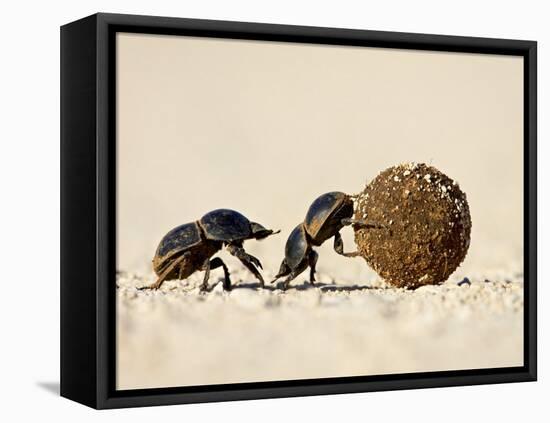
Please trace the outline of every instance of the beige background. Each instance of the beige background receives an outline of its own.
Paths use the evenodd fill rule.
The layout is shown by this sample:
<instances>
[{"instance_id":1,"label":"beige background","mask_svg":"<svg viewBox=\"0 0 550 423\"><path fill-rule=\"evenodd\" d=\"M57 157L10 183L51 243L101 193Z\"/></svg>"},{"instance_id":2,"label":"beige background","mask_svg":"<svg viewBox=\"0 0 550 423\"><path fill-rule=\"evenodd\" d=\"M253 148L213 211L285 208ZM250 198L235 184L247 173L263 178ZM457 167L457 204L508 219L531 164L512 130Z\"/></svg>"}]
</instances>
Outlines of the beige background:
<instances>
[{"instance_id":1,"label":"beige background","mask_svg":"<svg viewBox=\"0 0 550 423\"><path fill-rule=\"evenodd\" d=\"M356 193L383 168L405 161L429 162L459 182L470 203L473 225L471 249L462 269L473 270L479 266L500 267L522 255L522 59L518 57L276 43L148 35L118 34L117 124L118 164L117 218L118 269L133 271L150 271L150 262L160 238L174 226L200 218L206 212L219 207L233 208L266 226L282 230L282 234L261 242L249 241L245 247L259 256L267 268L278 267L288 232L303 219L308 206L319 194L333 190ZM347 260L332 253L329 243L321 248L319 269L343 277L369 271L360 259ZM353 248L352 230L343 230L348 250ZM498 245L498 253L486 245Z\"/></svg>"},{"instance_id":2,"label":"beige background","mask_svg":"<svg viewBox=\"0 0 550 423\"><path fill-rule=\"evenodd\" d=\"M117 35L117 146L118 150L117 235L117 285L117 387L123 389L512 366L523 365L522 183L523 62L520 57L377 49L126 34ZM205 296L195 290L203 275L199 271L184 282L167 282L159 292L137 291L136 287L154 282L150 262L160 238L172 227L195 220L216 207L235 208L253 220L283 232L262 242L248 241L244 246L263 261L267 280L279 266L289 231L304 218L307 208L318 195L335 189L355 194L382 169L405 161L428 162L458 181L469 199L473 225L470 249L465 262L445 284L411 292L385 287L361 259L344 259L332 251L331 241L319 249L318 278L323 283L336 283L334 292L320 287L286 292L236 288L228 295L219 286ZM232 257L222 252L237 285L254 281L250 274ZM346 251L354 249L351 228L343 229ZM223 274L216 269L209 280L213 286ZM471 287L456 285L466 275L472 282ZM307 276L306 272L293 283L299 286Z\"/></svg>"}]
</instances>

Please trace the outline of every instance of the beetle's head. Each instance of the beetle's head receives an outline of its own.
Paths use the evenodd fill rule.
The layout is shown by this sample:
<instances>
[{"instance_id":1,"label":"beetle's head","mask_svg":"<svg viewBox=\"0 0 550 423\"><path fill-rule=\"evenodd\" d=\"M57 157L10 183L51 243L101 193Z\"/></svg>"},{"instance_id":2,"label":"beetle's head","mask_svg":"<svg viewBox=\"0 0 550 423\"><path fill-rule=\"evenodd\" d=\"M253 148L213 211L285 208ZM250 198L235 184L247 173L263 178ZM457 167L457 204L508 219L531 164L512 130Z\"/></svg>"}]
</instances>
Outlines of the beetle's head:
<instances>
[{"instance_id":1,"label":"beetle's head","mask_svg":"<svg viewBox=\"0 0 550 423\"><path fill-rule=\"evenodd\" d=\"M259 240L263 239L271 235L276 234L280 232L280 230L275 231L268 229L267 229L261 225L255 222L251 222L252 236L252 238Z\"/></svg>"}]
</instances>

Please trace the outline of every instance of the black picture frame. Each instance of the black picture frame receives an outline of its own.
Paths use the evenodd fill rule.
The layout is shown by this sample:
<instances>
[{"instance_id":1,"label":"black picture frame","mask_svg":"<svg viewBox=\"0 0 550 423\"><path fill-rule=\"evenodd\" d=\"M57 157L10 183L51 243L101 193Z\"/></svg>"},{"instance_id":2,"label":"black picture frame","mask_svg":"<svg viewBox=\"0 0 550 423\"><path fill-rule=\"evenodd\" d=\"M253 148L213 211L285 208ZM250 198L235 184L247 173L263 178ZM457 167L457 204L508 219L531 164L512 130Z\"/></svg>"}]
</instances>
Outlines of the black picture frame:
<instances>
[{"instance_id":1,"label":"black picture frame","mask_svg":"<svg viewBox=\"0 0 550 423\"><path fill-rule=\"evenodd\" d=\"M536 318L537 264L537 128L537 43L529 41L280 25L98 13L61 27L61 395L94 408L111 408L298 396L528 381L537 380L537 322ZM524 63L524 366L519 367L287 381L282 381L158 389L115 390L115 241L115 163L115 36L117 32L182 35L237 39L443 51L481 53L523 56Z\"/></svg>"}]
</instances>

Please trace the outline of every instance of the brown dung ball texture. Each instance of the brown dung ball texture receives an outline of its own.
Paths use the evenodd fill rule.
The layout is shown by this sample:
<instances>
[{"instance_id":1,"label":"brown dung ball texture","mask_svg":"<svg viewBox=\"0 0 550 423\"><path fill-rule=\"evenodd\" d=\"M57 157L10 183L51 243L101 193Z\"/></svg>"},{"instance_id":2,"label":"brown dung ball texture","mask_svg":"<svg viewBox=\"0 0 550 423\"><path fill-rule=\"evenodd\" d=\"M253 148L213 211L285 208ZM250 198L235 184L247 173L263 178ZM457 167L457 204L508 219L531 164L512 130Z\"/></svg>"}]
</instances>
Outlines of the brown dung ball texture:
<instances>
[{"instance_id":1,"label":"brown dung ball texture","mask_svg":"<svg viewBox=\"0 0 550 423\"><path fill-rule=\"evenodd\" d=\"M406 163L386 169L367 185L357 199L355 217L379 226L374 228L365 228L355 227L355 240L360 253L371 267L387 282L395 286L413 289L425 285L443 283L456 269L465 258L470 243L471 221L466 195L461 191L457 183L433 167L425 164Z\"/></svg>"}]
</instances>

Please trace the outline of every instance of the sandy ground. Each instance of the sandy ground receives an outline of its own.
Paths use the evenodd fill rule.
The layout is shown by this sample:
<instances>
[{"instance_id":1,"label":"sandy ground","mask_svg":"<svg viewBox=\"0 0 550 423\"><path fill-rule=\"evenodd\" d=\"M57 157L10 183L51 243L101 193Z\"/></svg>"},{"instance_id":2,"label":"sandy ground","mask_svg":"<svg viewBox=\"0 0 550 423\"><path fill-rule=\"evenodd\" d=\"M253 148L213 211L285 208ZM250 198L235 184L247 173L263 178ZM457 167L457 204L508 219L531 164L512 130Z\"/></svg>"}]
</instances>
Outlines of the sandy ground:
<instances>
[{"instance_id":1,"label":"sandy ground","mask_svg":"<svg viewBox=\"0 0 550 423\"><path fill-rule=\"evenodd\" d=\"M272 286L262 291L245 270L231 269L235 287L231 293L223 292L217 271L212 273L210 282L213 288L208 294L197 290L203 274L198 272L186 281L169 281L158 291L140 291L136 289L153 281L153 275L141 276L120 272L117 279L118 343L117 389L143 388L397 373L523 365L523 277L521 266L507 270L470 275L468 284L459 273L440 286L427 286L411 291L389 287L374 276L364 284L336 283L327 275L319 274L317 287L312 287L305 283L305 273L294 282L293 289L284 292Z\"/></svg>"}]
</instances>

